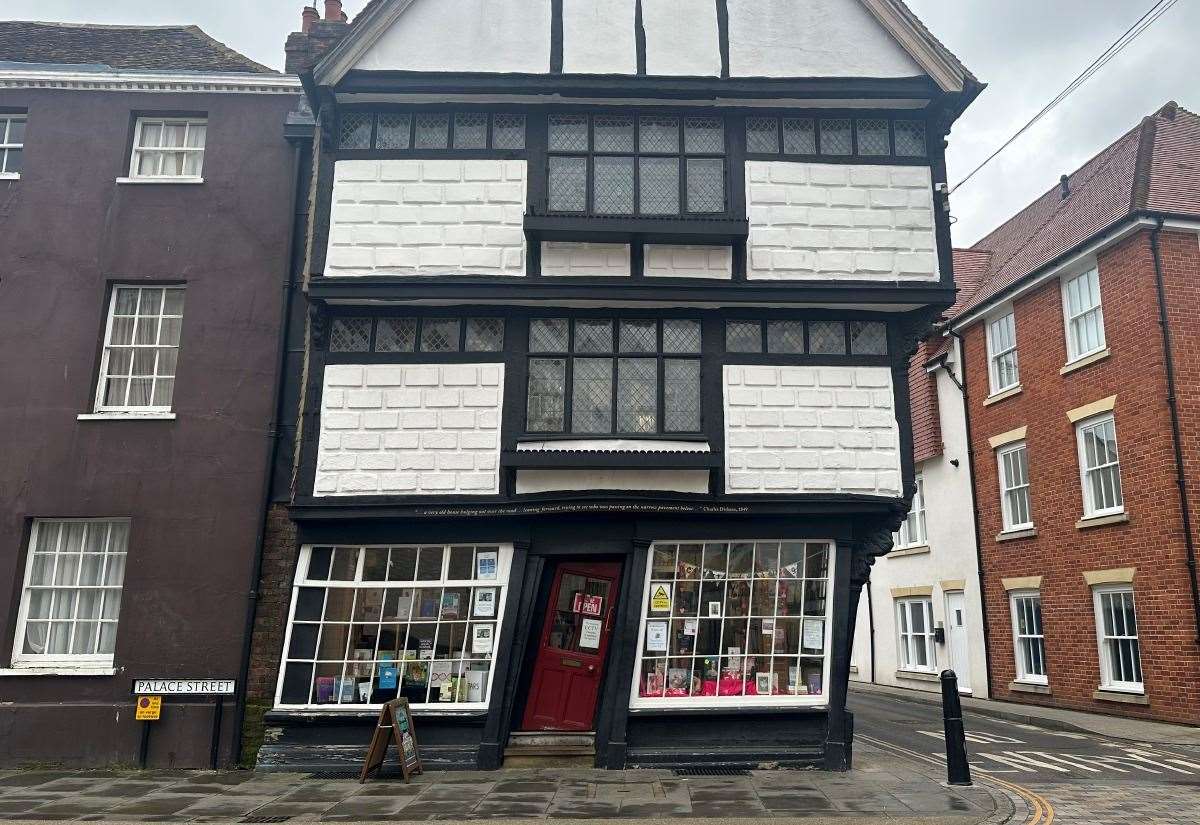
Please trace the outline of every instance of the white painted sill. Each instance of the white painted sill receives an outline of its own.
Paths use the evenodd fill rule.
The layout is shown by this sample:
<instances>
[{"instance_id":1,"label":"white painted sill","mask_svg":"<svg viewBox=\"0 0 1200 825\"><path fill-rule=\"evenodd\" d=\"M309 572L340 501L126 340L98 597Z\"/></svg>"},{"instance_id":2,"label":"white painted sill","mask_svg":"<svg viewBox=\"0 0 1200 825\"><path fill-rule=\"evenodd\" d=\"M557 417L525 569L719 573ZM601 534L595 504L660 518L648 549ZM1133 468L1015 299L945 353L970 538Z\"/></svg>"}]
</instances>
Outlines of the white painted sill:
<instances>
[{"instance_id":1,"label":"white painted sill","mask_svg":"<svg viewBox=\"0 0 1200 825\"><path fill-rule=\"evenodd\" d=\"M131 412L104 412L100 413L79 414L76 420L85 421L122 420L176 420L176 414L172 412L135 413Z\"/></svg>"},{"instance_id":2,"label":"white painted sill","mask_svg":"<svg viewBox=\"0 0 1200 825\"><path fill-rule=\"evenodd\" d=\"M1014 396L1022 392L1023 388L1022 384L1018 384L990 395L984 400L983 405L988 406L1010 397Z\"/></svg>"},{"instance_id":3,"label":"white painted sill","mask_svg":"<svg viewBox=\"0 0 1200 825\"><path fill-rule=\"evenodd\" d=\"M19 173L11 172L6 172L4 173L0 173L0 180L18 180L22 177Z\"/></svg>"},{"instance_id":4,"label":"white painted sill","mask_svg":"<svg viewBox=\"0 0 1200 825\"><path fill-rule=\"evenodd\" d=\"M202 184L206 181L201 177L184 177L162 177L158 178L146 177L120 177L116 179L116 183L120 185L153 185L172 184L195 185Z\"/></svg>"},{"instance_id":5,"label":"white painted sill","mask_svg":"<svg viewBox=\"0 0 1200 825\"><path fill-rule=\"evenodd\" d=\"M1090 365L1106 359L1112 354L1108 347L1098 351L1081 357L1064 365L1060 370L1060 375L1065 375Z\"/></svg>"},{"instance_id":6,"label":"white painted sill","mask_svg":"<svg viewBox=\"0 0 1200 825\"><path fill-rule=\"evenodd\" d=\"M1080 530L1109 525L1129 523L1129 515L1124 512L1117 513L1095 516L1083 517L1075 524L1076 528Z\"/></svg>"},{"instance_id":7,"label":"white painted sill","mask_svg":"<svg viewBox=\"0 0 1200 825\"><path fill-rule=\"evenodd\" d=\"M1110 687L1100 687L1094 693L1092 697L1096 700L1130 704L1149 705L1149 700L1144 691L1136 691Z\"/></svg>"},{"instance_id":8,"label":"white painted sill","mask_svg":"<svg viewBox=\"0 0 1200 825\"><path fill-rule=\"evenodd\" d=\"M904 679L935 682L940 680L939 674L931 671L923 671L899 669L894 676L898 679Z\"/></svg>"},{"instance_id":9,"label":"white painted sill","mask_svg":"<svg viewBox=\"0 0 1200 825\"><path fill-rule=\"evenodd\" d=\"M74 666L64 665L50 666L39 666L0 668L0 677L68 676L98 677L111 676L115 675L117 668L109 666Z\"/></svg>"},{"instance_id":10,"label":"white painted sill","mask_svg":"<svg viewBox=\"0 0 1200 825\"><path fill-rule=\"evenodd\" d=\"M886 554L885 558L891 558L915 555L931 554L931 547L927 544L916 545L901 547L893 550Z\"/></svg>"},{"instance_id":11,"label":"white painted sill","mask_svg":"<svg viewBox=\"0 0 1200 825\"><path fill-rule=\"evenodd\" d=\"M1010 690L1016 692L1032 693L1044 695L1053 695L1048 683L1020 680L1014 680L1009 685Z\"/></svg>"},{"instance_id":12,"label":"white painted sill","mask_svg":"<svg viewBox=\"0 0 1200 825\"><path fill-rule=\"evenodd\" d=\"M995 537L996 542L1002 542L1037 537L1038 533L1037 528L1032 526L1002 531Z\"/></svg>"}]
</instances>

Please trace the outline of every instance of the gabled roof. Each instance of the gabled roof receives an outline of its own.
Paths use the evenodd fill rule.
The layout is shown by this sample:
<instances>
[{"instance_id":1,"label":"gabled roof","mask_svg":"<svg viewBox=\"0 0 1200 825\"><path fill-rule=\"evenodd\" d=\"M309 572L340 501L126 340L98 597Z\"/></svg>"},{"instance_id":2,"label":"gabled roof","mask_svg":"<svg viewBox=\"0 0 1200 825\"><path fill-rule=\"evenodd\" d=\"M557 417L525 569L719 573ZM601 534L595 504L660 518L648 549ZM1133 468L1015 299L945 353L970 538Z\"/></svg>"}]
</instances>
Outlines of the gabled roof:
<instances>
[{"instance_id":1,"label":"gabled roof","mask_svg":"<svg viewBox=\"0 0 1200 825\"><path fill-rule=\"evenodd\" d=\"M983 270L975 293L951 314L960 318L1004 297L1028 278L1119 222L1146 210L1200 218L1200 117L1170 102L1096 155L1068 177L1069 195L1064 197L1059 183L967 250L954 250L956 278L961 265Z\"/></svg>"},{"instance_id":2,"label":"gabled roof","mask_svg":"<svg viewBox=\"0 0 1200 825\"><path fill-rule=\"evenodd\" d=\"M162 26L102 25L19 21L0 21L0 63L85 66L121 70L278 74L273 70L250 59L214 39L194 25Z\"/></svg>"}]
</instances>

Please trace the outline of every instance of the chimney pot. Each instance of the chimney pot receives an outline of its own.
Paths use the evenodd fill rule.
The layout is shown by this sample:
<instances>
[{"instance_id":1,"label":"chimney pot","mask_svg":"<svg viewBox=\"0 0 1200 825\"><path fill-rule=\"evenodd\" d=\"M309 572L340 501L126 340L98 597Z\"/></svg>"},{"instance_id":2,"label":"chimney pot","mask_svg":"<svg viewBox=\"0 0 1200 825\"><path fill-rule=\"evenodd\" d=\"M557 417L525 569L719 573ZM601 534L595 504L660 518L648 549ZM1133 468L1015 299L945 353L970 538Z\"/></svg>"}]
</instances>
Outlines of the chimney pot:
<instances>
[{"instance_id":1,"label":"chimney pot","mask_svg":"<svg viewBox=\"0 0 1200 825\"><path fill-rule=\"evenodd\" d=\"M325 0L324 6L325 10L324 18L326 21L339 22L343 22L345 19L342 0Z\"/></svg>"},{"instance_id":2,"label":"chimney pot","mask_svg":"<svg viewBox=\"0 0 1200 825\"><path fill-rule=\"evenodd\" d=\"M1068 175L1064 174L1060 177L1060 188L1061 198L1066 199L1071 195L1070 186L1070 180Z\"/></svg>"},{"instance_id":3,"label":"chimney pot","mask_svg":"<svg viewBox=\"0 0 1200 825\"><path fill-rule=\"evenodd\" d=\"M304 6L302 13L302 24L301 31L306 34L310 33L315 25L320 19L320 13L314 6Z\"/></svg>"}]
</instances>

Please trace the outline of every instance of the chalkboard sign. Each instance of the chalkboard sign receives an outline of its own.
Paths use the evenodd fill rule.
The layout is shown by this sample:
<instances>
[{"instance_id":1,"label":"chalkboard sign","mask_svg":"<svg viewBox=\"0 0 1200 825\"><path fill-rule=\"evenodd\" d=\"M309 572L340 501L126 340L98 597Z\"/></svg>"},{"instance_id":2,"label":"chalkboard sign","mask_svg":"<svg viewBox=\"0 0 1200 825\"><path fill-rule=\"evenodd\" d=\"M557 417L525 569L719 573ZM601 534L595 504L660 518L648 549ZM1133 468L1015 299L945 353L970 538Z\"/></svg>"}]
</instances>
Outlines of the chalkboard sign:
<instances>
[{"instance_id":1,"label":"chalkboard sign","mask_svg":"<svg viewBox=\"0 0 1200 825\"><path fill-rule=\"evenodd\" d=\"M360 783L364 783L371 774L380 771L386 758L389 744L394 741L398 751L400 766L406 784L412 775L423 773L415 732L408 700L402 697L383 704L379 719L367 752L363 768L360 775Z\"/></svg>"}]
</instances>

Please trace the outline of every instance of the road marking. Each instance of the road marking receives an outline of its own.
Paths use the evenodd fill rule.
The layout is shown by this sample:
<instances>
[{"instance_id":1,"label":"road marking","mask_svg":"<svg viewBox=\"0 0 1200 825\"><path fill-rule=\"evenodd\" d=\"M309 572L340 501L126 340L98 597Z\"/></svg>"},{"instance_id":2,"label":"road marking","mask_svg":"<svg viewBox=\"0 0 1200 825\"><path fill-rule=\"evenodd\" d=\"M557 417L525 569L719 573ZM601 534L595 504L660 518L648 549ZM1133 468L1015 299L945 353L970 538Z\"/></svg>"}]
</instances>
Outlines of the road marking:
<instances>
[{"instance_id":1,"label":"road marking","mask_svg":"<svg viewBox=\"0 0 1200 825\"><path fill-rule=\"evenodd\" d=\"M1019 753L1011 751L1006 751L1002 753L979 753L982 757L1011 766L1023 771L1036 772L1039 767L1062 773L1070 773L1070 769L1046 762L1041 762L1029 756L1030 752Z\"/></svg>"},{"instance_id":2,"label":"road marking","mask_svg":"<svg viewBox=\"0 0 1200 825\"><path fill-rule=\"evenodd\" d=\"M1022 740L998 734L986 733L981 733L973 731L969 731L964 734L966 741L976 744L1027 744ZM931 737L940 741L944 741L944 733L940 731L918 730L918 733Z\"/></svg>"}]
</instances>

